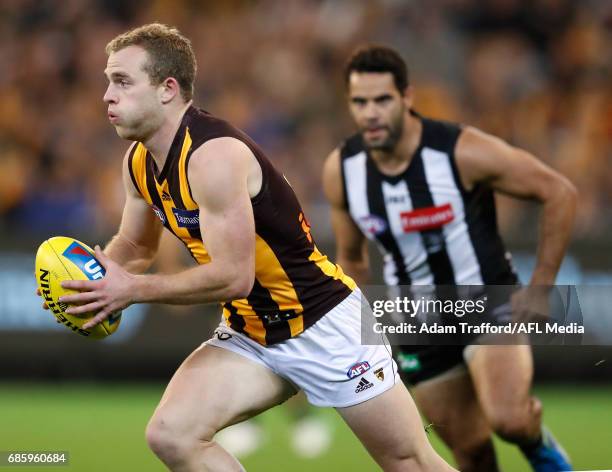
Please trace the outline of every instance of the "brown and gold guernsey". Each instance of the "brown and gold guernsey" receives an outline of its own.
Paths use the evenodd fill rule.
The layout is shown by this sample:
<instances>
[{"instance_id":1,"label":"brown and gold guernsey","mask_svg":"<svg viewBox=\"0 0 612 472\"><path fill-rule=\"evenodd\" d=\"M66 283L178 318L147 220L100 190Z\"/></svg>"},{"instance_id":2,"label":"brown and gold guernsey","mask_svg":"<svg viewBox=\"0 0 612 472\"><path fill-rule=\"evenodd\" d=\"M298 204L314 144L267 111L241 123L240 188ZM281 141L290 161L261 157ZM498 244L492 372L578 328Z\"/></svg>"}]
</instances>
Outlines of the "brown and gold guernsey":
<instances>
[{"instance_id":1,"label":"brown and gold guernsey","mask_svg":"<svg viewBox=\"0 0 612 472\"><path fill-rule=\"evenodd\" d=\"M211 260L202 241L200 225L200 211L192 196L187 175L187 168L191 154L206 141L221 137L232 137L245 143L253 153L261 166L263 179L261 190L251 201L254 214L256 236L255 253L255 283L247 298L223 303L223 315L227 324L237 331L245 334L261 344L270 345L299 335L350 294L355 287L354 281L317 249L308 224L295 194L283 175L275 169L259 147L245 134L228 123L194 107L189 107L184 116L172 144L164 167L159 172L154 160L142 143L135 143L129 154L129 169L133 184L167 229L182 241L199 264L205 264Z\"/></svg>"}]
</instances>

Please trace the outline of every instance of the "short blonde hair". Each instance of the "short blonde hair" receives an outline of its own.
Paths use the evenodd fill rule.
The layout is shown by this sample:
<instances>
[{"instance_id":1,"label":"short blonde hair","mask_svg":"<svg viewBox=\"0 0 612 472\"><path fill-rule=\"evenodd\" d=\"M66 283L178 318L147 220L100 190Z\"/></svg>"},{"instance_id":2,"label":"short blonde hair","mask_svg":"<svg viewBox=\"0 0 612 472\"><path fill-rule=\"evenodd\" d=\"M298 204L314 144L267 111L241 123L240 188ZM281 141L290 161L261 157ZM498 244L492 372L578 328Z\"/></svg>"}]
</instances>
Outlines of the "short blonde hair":
<instances>
[{"instance_id":1,"label":"short blonde hair","mask_svg":"<svg viewBox=\"0 0 612 472\"><path fill-rule=\"evenodd\" d=\"M107 44L105 52L109 55L130 46L140 46L148 53L149 59L143 70L149 75L152 84L157 85L170 77L176 78L181 90L181 95L185 101L190 101L193 96L194 83L197 66L192 46L191 41L180 33L177 28L158 23L151 23L128 31L118 36Z\"/></svg>"}]
</instances>

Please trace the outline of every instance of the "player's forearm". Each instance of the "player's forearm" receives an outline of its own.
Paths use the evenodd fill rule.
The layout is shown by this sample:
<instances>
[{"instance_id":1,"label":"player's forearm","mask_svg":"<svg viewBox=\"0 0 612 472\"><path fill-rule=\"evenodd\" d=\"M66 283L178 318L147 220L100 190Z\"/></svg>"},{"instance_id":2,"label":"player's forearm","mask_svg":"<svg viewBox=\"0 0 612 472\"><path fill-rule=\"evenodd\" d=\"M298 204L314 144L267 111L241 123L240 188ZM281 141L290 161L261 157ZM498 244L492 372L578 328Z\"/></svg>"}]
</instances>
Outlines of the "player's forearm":
<instances>
[{"instance_id":1,"label":"player's forearm","mask_svg":"<svg viewBox=\"0 0 612 472\"><path fill-rule=\"evenodd\" d=\"M254 277L248 275L248 270L237 271L222 268L217 264L209 263L174 274L156 274L135 276L134 285L134 303L160 303L181 305L186 304L195 304L227 301L244 298L250 293L253 283Z\"/></svg>"},{"instance_id":2,"label":"player's forearm","mask_svg":"<svg viewBox=\"0 0 612 472\"><path fill-rule=\"evenodd\" d=\"M104 249L105 254L124 268L129 272L135 274L139 274L145 272L151 265L156 251L140 246L117 234L111 240Z\"/></svg>"},{"instance_id":3,"label":"player's forearm","mask_svg":"<svg viewBox=\"0 0 612 472\"><path fill-rule=\"evenodd\" d=\"M545 202L540 219L540 225L536 264L531 280L531 285L552 285L554 282L569 243L575 216L577 197L576 189L569 181L565 181L557 186L555 190Z\"/></svg>"}]
</instances>

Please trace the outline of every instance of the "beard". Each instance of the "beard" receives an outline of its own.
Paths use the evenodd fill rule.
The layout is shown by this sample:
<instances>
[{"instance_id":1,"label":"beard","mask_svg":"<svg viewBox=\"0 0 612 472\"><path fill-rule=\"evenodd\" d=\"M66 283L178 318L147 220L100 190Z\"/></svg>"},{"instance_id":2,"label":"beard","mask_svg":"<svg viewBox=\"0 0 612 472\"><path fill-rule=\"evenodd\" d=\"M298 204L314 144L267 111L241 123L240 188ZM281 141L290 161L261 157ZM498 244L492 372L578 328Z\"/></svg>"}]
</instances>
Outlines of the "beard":
<instances>
[{"instance_id":1,"label":"beard","mask_svg":"<svg viewBox=\"0 0 612 472\"><path fill-rule=\"evenodd\" d=\"M371 139L366 139L364 133L367 128L362 128L361 132L366 149L370 151L378 151L389 152L393 151L395 147L401 138L403 133L404 123L404 115L402 111L396 118L392 120L390 124L386 126L382 126L381 128L387 131L386 136L381 138Z\"/></svg>"}]
</instances>

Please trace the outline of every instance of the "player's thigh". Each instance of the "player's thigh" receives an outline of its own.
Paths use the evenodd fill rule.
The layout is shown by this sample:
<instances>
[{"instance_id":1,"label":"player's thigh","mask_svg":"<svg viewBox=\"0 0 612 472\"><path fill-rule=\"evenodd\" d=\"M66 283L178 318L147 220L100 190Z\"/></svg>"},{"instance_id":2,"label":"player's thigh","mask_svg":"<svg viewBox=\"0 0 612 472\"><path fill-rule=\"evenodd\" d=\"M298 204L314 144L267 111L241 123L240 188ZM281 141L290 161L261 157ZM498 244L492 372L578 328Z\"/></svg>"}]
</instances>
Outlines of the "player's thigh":
<instances>
[{"instance_id":1,"label":"player's thigh","mask_svg":"<svg viewBox=\"0 0 612 472\"><path fill-rule=\"evenodd\" d=\"M283 402L295 393L295 389L285 380L262 365L230 350L204 344L193 352L177 370L166 389L151 421L153 423L160 421L178 435L183 434L209 440L218 431L229 425L239 422Z\"/></svg>"},{"instance_id":2,"label":"player's thigh","mask_svg":"<svg viewBox=\"0 0 612 472\"><path fill-rule=\"evenodd\" d=\"M520 408L528 402L530 397L530 390L533 377L533 361L531 347L525 343L515 345L481 345L469 346L466 351L466 361L476 391L483 409L488 414L503 407L507 409Z\"/></svg>"},{"instance_id":3,"label":"player's thigh","mask_svg":"<svg viewBox=\"0 0 612 472\"><path fill-rule=\"evenodd\" d=\"M456 456L469 455L478 450L491 440L492 431L480 406L471 378L464 365L459 365L451 371L426 381L421 382L410 389L417 406L430 424L430 428L435 431L448 446L452 449Z\"/></svg>"},{"instance_id":4,"label":"player's thigh","mask_svg":"<svg viewBox=\"0 0 612 472\"><path fill-rule=\"evenodd\" d=\"M424 429L423 424L414 402L405 386L399 382L395 386L381 394L365 402L348 407L336 408L344 420L368 450L377 460L387 454L397 454L407 457L416 456L419 451L430 448Z\"/></svg>"}]
</instances>

